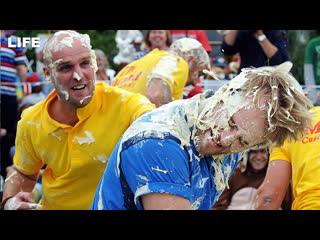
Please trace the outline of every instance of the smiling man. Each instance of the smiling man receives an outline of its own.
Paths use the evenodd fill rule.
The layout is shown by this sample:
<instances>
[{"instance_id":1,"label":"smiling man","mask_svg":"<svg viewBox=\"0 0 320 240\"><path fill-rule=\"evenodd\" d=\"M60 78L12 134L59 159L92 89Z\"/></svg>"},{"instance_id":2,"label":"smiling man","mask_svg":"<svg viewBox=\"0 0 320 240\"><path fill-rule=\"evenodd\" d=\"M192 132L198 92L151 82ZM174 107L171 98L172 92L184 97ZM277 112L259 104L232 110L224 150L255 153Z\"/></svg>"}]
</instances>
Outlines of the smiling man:
<instances>
[{"instance_id":1,"label":"smiling man","mask_svg":"<svg viewBox=\"0 0 320 240\"><path fill-rule=\"evenodd\" d=\"M7 209L32 209L41 207L43 209L89 209L97 186L107 164L112 151L120 137L133 121L145 112L155 108L146 97L117 88L108 86L104 83L95 83L95 73L97 69L96 61L94 52L91 48L89 36L72 31L59 31L48 40L43 50L45 67L44 72L47 78L54 84L55 88L45 100L25 110L18 124L13 170L8 175L4 189L2 208ZM39 205L33 203L31 192L37 180L40 169L46 165L42 178L42 198Z\"/></svg>"},{"instance_id":2,"label":"smiling man","mask_svg":"<svg viewBox=\"0 0 320 240\"><path fill-rule=\"evenodd\" d=\"M178 100L163 106L145 114L131 125L121 138L111 155L109 163L96 191L95 197L91 209L210 209L217 200L227 185L230 176L237 165L244 151L256 145L281 145L287 137L297 139L303 135L305 128L312 121L306 105L313 105L308 99L295 88L296 81L289 72L292 66L290 61L276 67L269 67L245 69L238 76L222 87L215 93L208 91L187 100Z\"/></svg>"}]
</instances>

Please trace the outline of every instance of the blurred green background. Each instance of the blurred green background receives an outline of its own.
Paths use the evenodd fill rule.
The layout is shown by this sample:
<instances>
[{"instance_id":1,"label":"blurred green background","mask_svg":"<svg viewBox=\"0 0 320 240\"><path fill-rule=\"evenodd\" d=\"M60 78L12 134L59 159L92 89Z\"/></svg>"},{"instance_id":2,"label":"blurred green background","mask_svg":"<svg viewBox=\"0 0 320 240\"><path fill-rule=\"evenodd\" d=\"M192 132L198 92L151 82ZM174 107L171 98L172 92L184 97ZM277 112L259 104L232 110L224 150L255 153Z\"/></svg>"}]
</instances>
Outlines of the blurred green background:
<instances>
[{"instance_id":1,"label":"blurred green background","mask_svg":"<svg viewBox=\"0 0 320 240\"><path fill-rule=\"evenodd\" d=\"M301 83L299 84L304 84L303 72L303 68L304 58L305 49L310 39L316 36L316 30L286 30L288 37L288 48L289 56L294 65L292 66L294 67L293 71L295 78ZM114 64L112 60L113 56L117 53L118 49L117 49L115 40L116 30L77 30L78 32L83 33L87 33L90 37L93 48L98 48L102 49L108 58L111 69L118 70L118 65ZM13 35L20 37L35 37L39 34L48 33L52 32L49 30L16 30ZM32 68L35 72L36 64L35 65L36 60L35 51L31 49L32 50L27 50L26 54L29 60L33 59L34 61ZM208 39L213 41L216 39Z\"/></svg>"},{"instance_id":2,"label":"blurred green background","mask_svg":"<svg viewBox=\"0 0 320 240\"><path fill-rule=\"evenodd\" d=\"M93 48L98 48L102 50L106 55L109 61L110 66L112 69L116 69L119 67L113 63L109 58L110 54L117 52L118 50L116 46L115 38L116 30L77 30L78 32L83 34L85 33L89 35L91 40L91 44ZM52 31L48 30L16 30L13 34L14 36L21 37L37 37L38 34L42 34L53 33ZM29 61L32 59L34 60L34 64L32 66L33 71L36 71L36 54L34 50L29 48L26 52L27 57Z\"/></svg>"}]
</instances>

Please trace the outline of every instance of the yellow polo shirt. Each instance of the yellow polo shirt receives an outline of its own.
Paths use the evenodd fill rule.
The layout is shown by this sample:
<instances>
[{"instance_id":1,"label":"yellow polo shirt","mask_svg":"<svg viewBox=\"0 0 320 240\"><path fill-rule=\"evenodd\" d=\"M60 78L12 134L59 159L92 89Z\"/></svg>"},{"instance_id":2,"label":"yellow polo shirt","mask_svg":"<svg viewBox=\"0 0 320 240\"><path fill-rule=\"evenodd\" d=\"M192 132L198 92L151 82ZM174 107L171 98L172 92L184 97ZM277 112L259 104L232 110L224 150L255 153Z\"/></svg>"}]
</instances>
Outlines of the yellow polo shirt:
<instances>
[{"instance_id":1,"label":"yellow polo shirt","mask_svg":"<svg viewBox=\"0 0 320 240\"><path fill-rule=\"evenodd\" d=\"M23 112L22 117L18 124L16 143L16 153L14 157L14 163L18 170L29 175L37 173L45 163L47 166L42 177L42 184L43 196L40 202L44 209L89 209L91 205L96 189L113 149L121 136L133 121L146 111L156 108L147 98L139 94L134 94L119 88L111 87L102 82L96 84L94 96L87 106L76 109L79 121L74 127L59 123L51 118L48 112L48 105L58 95L54 91L44 100Z\"/></svg>"},{"instance_id":2,"label":"yellow polo shirt","mask_svg":"<svg viewBox=\"0 0 320 240\"><path fill-rule=\"evenodd\" d=\"M289 162L292 168L292 177L293 191L295 199L292 205L292 210L313 209L320 210L320 112L315 115L313 122L313 127L307 129L307 134L303 137L301 141L293 143L285 142L283 146L275 148L270 155L270 163L274 160L283 160ZM315 110L311 110L309 112L320 111L320 107L316 107Z\"/></svg>"},{"instance_id":3,"label":"yellow polo shirt","mask_svg":"<svg viewBox=\"0 0 320 240\"><path fill-rule=\"evenodd\" d=\"M173 99L177 100L182 98L183 90L187 81L188 77L189 71L188 65L184 59L178 56L156 49L155 49L143 57L129 64L119 72L112 82L112 86L116 86L127 90L133 92L139 93L146 96L146 92L148 81L153 78L159 78L166 82L170 86Z\"/></svg>"}]
</instances>

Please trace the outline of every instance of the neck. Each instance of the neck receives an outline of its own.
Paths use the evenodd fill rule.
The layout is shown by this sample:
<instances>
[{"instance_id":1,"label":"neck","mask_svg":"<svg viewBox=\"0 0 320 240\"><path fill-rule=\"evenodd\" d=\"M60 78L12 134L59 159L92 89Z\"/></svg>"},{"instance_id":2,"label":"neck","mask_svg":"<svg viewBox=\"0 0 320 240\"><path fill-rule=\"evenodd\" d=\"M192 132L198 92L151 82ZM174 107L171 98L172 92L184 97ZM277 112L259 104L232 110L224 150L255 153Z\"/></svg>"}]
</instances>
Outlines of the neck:
<instances>
[{"instance_id":1,"label":"neck","mask_svg":"<svg viewBox=\"0 0 320 240\"><path fill-rule=\"evenodd\" d=\"M49 114L53 119L60 123L72 126L75 126L76 124L79 120L76 113L77 112L77 108L63 101L58 99L58 97L56 97L51 103L48 108Z\"/></svg>"},{"instance_id":2,"label":"neck","mask_svg":"<svg viewBox=\"0 0 320 240\"><path fill-rule=\"evenodd\" d=\"M159 50L166 51L168 51L168 46L162 46L164 47L159 47Z\"/></svg>"},{"instance_id":3,"label":"neck","mask_svg":"<svg viewBox=\"0 0 320 240\"><path fill-rule=\"evenodd\" d=\"M97 72L95 73L105 73L105 69L103 68L98 68Z\"/></svg>"}]
</instances>

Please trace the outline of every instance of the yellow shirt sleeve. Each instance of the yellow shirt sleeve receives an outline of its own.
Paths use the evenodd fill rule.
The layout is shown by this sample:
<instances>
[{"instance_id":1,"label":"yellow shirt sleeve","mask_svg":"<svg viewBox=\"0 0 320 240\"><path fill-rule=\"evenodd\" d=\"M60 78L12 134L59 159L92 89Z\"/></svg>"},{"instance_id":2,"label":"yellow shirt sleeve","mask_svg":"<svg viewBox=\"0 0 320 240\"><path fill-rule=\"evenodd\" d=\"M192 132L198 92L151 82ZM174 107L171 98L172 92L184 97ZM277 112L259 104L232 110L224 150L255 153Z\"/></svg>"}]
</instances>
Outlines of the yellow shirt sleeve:
<instances>
[{"instance_id":1,"label":"yellow shirt sleeve","mask_svg":"<svg viewBox=\"0 0 320 240\"><path fill-rule=\"evenodd\" d=\"M38 129L40 125L39 121L34 120L34 118L30 118L29 116L34 116L39 114L37 110L30 107L23 112L22 117L17 126L17 131L15 145L15 153L13 161L17 169L21 172L27 175L31 175L35 174L40 171L40 170L44 164L37 156L32 144L32 135L30 129ZM25 117L26 113L30 111L34 112Z\"/></svg>"},{"instance_id":2,"label":"yellow shirt sleeve","mask_svg":"<svg viewBox=\"0 0 320 240\"><path fill-rule=\"evenodd\" d=\"M128 108L128 112L133 112L132 117L130 122L130 126L134 120L135 121L138 118L144 113L148 111L153 110L155 107L155 105L150 102L149 99L144 96L140 94L131 94L130 92L127 105L129 109Z\"/></svg>"},{"instance_id":3,"label":"yellow shirt sleeve","mask_svg":"<svg viewBox=\"0 0 320 240\"><path fill-rule=\"evenodd\" d=\"M270 162L274 160L283 160L288 162L291 163L290 156L288 151L288 147L289 143L286 141L283 146L279 147L276 147L271 151L269 161Z\"/></svg>"},{"instance_id":4,"label":"yellow shirt sleeve","mask_svg":"<svg viewBox=\"0 0 320 240\"><path fill-rule=\"evenodd\" d=\"M182 98L183 90L188 79L189 69L187 64L185 60L178 56L173 55L163 51L159 51L158 49L155 49L149 53L145 56L140 59L129 64L119 72L112 83L112 85L120 88L125 89L131 92L139 93L145 96L148 83L152 78L159 78L166 82L171 88L172 96L174 100L180 99Z\"/></svg>"},{"instance_id":5,"label":"yellow shirt sleeve","mask_svg":"<svg viewBox=\"0 0 320 240\"><path fill-rule=\"evenodd\" d=\"M158 62L152 69L148 76L148 80L151 80L153 78L159 78L166 82L170 86L172 94L173 100L177 100L182 98L183 90L187 81L188 77L188 72L189 72L187 63L181 58L176 56L170 55L162 56Z\"/></svg>"}]
</instances>

